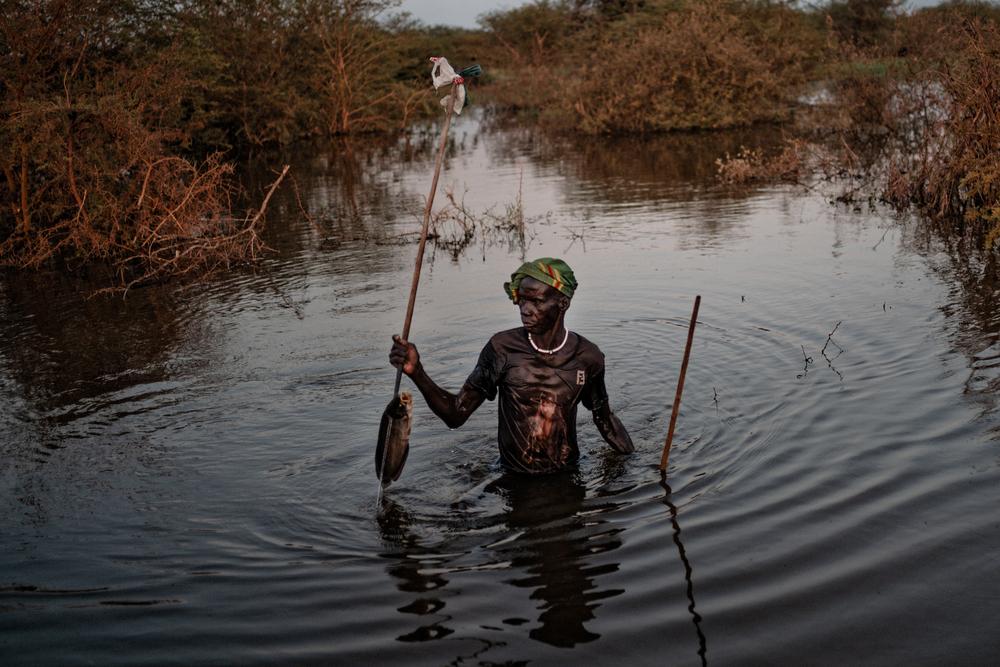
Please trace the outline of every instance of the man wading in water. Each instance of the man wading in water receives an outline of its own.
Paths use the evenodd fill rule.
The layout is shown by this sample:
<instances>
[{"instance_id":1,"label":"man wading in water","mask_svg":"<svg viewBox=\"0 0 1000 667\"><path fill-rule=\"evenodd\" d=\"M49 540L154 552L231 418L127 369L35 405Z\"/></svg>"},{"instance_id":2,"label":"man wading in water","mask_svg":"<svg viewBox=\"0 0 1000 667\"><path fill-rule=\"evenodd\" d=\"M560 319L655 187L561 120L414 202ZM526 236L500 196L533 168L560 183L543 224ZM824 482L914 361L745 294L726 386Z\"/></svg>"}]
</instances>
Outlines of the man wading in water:
<instances>
[{"instance_id":1,"label":"man wading in water","mask_svg":"<svg viewBox=\"0 0 1000 667\"><path fill-rule=\"evenodd\" d=\"M610 409L604 378L604 357L595 344L564 328L564 317L578 283L570 267L560 259L543 258L521 265L503 289L519 308L523 326L495 334L482 350L477 365L457 395L440 388L424 371L416 346L396 336L388 359L412 379L433 412L451 428L459 428L484 401L500 395L498 440L501 462L507 470L528 473L549 473L571 466L580 457L576 437L576 412L579 402L592 411L594 422L606 442L622 454L635 450L627 431Z\"/></svg>"}]
</instances>

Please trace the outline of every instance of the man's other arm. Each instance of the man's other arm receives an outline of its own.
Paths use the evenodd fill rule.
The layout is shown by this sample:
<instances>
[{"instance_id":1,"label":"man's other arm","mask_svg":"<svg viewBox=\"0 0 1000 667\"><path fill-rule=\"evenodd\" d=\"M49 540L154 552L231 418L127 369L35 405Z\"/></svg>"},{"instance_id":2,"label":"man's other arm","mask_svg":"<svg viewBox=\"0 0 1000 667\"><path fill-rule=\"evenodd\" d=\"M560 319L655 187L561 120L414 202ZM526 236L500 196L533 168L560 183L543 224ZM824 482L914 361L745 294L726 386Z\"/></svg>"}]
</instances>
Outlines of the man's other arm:
<instances>
[{"instance_id":1,"label":"man's other arm","mask_svg":"<svg viewBox=\"0 0 1000 667\"><path fill-rule=\"evenodd\" d=\"M604 379L604 374L603 370L591 379L583 400L584 406L591 410L593 421L606 443L620 453L630 453L634 451L632 440L624 426L615 414L611 411Z\"/></svg>"}]
</instances>

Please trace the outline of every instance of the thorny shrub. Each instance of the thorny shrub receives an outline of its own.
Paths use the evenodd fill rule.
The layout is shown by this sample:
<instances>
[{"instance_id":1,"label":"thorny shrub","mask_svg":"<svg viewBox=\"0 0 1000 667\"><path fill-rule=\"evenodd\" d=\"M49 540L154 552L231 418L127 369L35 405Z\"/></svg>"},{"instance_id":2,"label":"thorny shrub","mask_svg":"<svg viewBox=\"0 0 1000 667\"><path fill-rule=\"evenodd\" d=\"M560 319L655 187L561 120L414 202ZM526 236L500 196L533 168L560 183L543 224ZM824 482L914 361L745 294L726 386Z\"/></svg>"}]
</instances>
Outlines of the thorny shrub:
<instances>
[{"instance_id":1,"label":"thorny shrub","mask_svg":"<svg viewBox=\"0 0 1000 667\"><path fill-rule=\"evenodd\" d=\"M513 110L537 112L556 103L563 77L572 76L575 69L576 52L581 42L584 25L580 12L566 2L548 2L543 0L508 10L491 12L480 18L486 37L484 60L490 64L487 71L489 78L488 97L495 104Z\"/></svg>"},{"instance_id":2,"label":"thorny shrub","mask_svg":"<svg viewBox=\"0 0 1000 667\"><path fill-rule=\"evenodd\" d=\"M493 76L487 94L504 107L536 113L548 128L595 134L640 133L679 129L732 127L787 118L807 74L815 63L822 46L822 33L811 27L808 15L777 2L739 0L671 1L631 3L623 11L606 11L608 3L536 2L511 11L490 14L483 21L490 40Z\"/></svg>"},{"instance_id":3,"label":"thorny shrub","mask_svg":"<svg viewBox=\"0 0 1000 667\"><path fill-rule=\"evenodd\" d=\"M415 59L411 48L420 42L420 33L405 21L388 17L384 14L394 3L389 0L188 0L173 12L165 28L167 38L176 41L192 83L190 126L195 130L195 140L210 148L287 145L302 138L391 131L434 110L427 80L427 51Z\"/></svg>"},{"instance_id":4,"label":"thorny shrub","mask_svg":"<svg viewBox=\"0 0 1000 667\"><path fill-rule=\"evenodd\" d=\"M169 51L158 53L139 68L121 62L122 39L132 27L116 18L122 3L107 0L82 6L72 0L57 0L6 13L0 28L0 68L6 75L0 101L0 267L37 267L56 258L71 264L103 263L112 266L121 286L253 258L262 247L258 234L261 215L235 219L230 215L230 166L216 153L197 163L177 155L171 148L186 139L177 120L184 115L182 92L188 84Z\"/></svg>"},{"instance_id":5,"label":"thorny shrub","mask_svg":"<svg viewBox=\"0 0 1000 667\"><path fill-rule=\"evenodd\" d=\"M643 23L634 31L625 22L619 31L612 31L591 48L580 72L562 88L558 111L580 131L591 134L658 131L680 129L737 127L759 122L786 119L805 78L805 67L809 60L807 45L793 38L797 31L786 29L800 19L792 12L775 8L767 22L755 23L748 15L722 2L689 3L652 24Z\"/></svg>"}]
</instances>

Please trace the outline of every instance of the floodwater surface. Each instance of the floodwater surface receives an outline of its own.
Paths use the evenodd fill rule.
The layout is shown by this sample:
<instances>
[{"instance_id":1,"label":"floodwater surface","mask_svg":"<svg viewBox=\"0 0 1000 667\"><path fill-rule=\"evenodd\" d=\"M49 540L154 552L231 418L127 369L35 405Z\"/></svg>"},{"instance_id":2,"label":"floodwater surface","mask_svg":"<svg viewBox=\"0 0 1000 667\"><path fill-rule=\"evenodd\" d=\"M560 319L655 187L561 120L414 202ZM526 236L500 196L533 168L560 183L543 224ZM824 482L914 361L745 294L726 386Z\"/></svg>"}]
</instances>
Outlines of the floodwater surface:
<instances>
[{"instance_id":1,"label":"floodwater surface","mask_svg":"<svg viewBox=\"0 0 1000 667\"><path fill-rule=\"evenodd\" d=\"M5 277L0 289L0 664L681 665L718 664L991 664L1000 656L1000 517L1000 330L995 273L910 221L830 204L824 192L780 187L733 189L714 180L715 159L756 136L716 135L572 142L492 127L473 115L456 121L442 179L436 244L429 245L411 335L432 378L455 391L491 334L520 324L500 285L525 257L562 256L581 281L566 322L604 350L611 403L633 437L636 453L622 457L603 444L585 409L580 411L581 464L565 474L535 478L505 475L496 463L496 403L486 402L462 429L448 430L416 396L410 457L401 477L379 499L373 456L380 415L391 396L390 336L402 329L422 203L431 179L435 127L388 146L333 144L292 162L295 183L272 202L267 241L274 250L262 267L185 285L132 290L126 297L86 297L89 286L47 275ZM669 471L657 472L694 299L702 302Z\"/></svg>"}]
</instances>

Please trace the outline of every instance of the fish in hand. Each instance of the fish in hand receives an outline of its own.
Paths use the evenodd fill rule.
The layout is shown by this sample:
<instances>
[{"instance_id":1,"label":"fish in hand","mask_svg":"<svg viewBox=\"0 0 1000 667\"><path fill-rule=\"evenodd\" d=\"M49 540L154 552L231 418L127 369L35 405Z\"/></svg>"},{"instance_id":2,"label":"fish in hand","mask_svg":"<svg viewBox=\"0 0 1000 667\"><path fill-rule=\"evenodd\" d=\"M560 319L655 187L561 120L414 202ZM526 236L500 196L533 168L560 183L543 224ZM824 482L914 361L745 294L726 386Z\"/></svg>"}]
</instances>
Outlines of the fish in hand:
<instances>
[{"instance_id":1,"label":"fish in hand","mask_svg":"<svg viewBox=\"0 0 1000 667\"><path fill-rule=\"evenodd\" d=\"M375 468L377 476L385 487L399 478L408 455L409 441L412 425L413 399L409 392L403 391L386 406L381 419L375 458Z\"/></svg>"}]
</instances>

